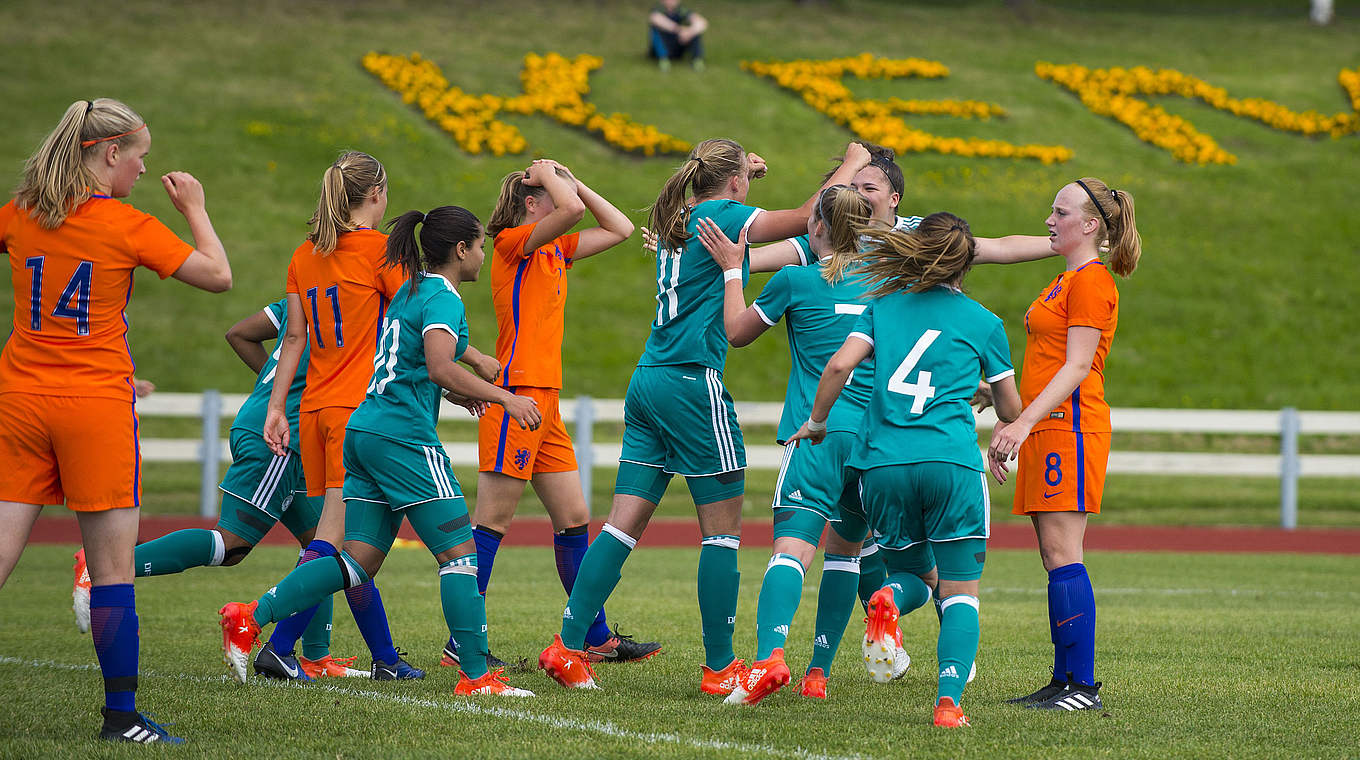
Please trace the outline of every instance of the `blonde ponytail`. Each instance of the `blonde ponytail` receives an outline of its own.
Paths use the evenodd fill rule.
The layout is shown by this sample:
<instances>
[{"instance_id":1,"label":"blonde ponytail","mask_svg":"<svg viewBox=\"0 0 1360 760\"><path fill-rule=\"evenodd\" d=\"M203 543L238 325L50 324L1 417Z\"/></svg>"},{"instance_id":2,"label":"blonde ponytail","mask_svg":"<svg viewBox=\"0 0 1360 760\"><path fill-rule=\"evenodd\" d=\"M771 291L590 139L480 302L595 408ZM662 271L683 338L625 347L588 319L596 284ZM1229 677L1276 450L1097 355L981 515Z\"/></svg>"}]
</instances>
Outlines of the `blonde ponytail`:
<instances>
[{"instance_id":1,"label":"blonde ponytail","mask_svg":"<svg viewBox=\"0 0 1360 760\"><path fill-rule=\"evenodd\" d=\"M861 231L872 216L872 207L865 198L848 186L835 185L825 189L819 196L813 211L814 217L826 225L830 255L822 261L822 276L829 284L835 284L842 279L848 266L857 259Z\"/></svg>"},{"instance_id":2,"label":"blonde ponytail","mask_svg":"<svg viewBox=\"0 0 1360 760\"><path fill-rule=\"evenodd\" d=\"M865 263L858 273L869 285L876 286L867 296L875 298L901 291L923 292L939 285L959 286L972 264L976 246L967 221L947 212L937 212L926 217L913 232L897 231L877 221L861 233L867 247L862 257Z\"/></svg>"},{"instance_id":3,"label":"blonde ponytail","mask_svg":"<svg viewBox=\"0 0 1360 760\"><path fill-rule=\"evenodd\" d=\"M1133 197L1126 191L1113 190L1100 180L1092 177L1086 177L1076 181L1087 193L1087 200L1082 206L1083 212L1100 223L1097 233L1100 253L1107 259L1110 270L1123 277L1129 277L1135 270L1141 255L1141 238L1136 228Z\"/></svg>"},{"instance_id":4,"label":"blonde ponytail","mask_svg":"<svg viewBox=\"0 0 1360 760\"><path fill-rule=\"evenodd\" d=\"M325 256L335 249L340 235L358 228L351 216L353 212L373 190L386 184L385 170L380 162L368 154L356 151L344 152L328 169L323 176L317 210L309 221L312 230L308 237L317 252Z\"/></svg>"},{"instance_id":5,"label":"blonde ponytail","mask_svg":"<svg viewBox=\"0 0 1360 760\"><path fill-rule=\"evenodd\" d=\"M677 248L683 245L688 237L686 230L690 209L686 201L691 194L699 201L716 193L729 179L746 169L745 152L741 145L729 139L716 138L701 142L692 149L687 159L665 183L656 201L649 209L649 224L657 232L659 245Z\"/></svg>"},{"instance_id":6,"label":"blonde ponytail","mask_svg":"<svg viewBox=\"0 0 1360 760\"><path fill-rule=\"evenodd\" d=\"M139 115L120 101L106 98L76 101L67 108L59 124L49 133L35 153L25 162L22 179L15 192L16 206L25 210L45 229L56 229L74 209L90 198L98 179L85 161L98 154L105 142L113 141L122 148L131 144L145 124Z\"/></svg>"}]
</instances>

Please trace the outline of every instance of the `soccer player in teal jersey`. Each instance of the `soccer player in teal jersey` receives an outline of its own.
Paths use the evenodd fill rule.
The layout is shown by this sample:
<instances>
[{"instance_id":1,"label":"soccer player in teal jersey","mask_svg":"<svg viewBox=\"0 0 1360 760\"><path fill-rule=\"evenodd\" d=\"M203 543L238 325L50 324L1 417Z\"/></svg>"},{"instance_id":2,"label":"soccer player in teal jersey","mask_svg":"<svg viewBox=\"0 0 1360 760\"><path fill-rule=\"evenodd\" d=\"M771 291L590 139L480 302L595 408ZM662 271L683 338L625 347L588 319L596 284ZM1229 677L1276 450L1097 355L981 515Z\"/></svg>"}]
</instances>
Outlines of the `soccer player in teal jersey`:
<instances>
[{"instance_id":1,"label":"soccer player in teal jersey","mask_svg":"<svg viewBox=\"0 0 1360 760\"><path fill-rule=\"evenodd\" d=\"M284 457L271 453L260 435L277 365L277 348L271 356L263 344L278 337L286 327L286 304L281 300L236 323L225 336L244 363L257 373L257 383L231 423L230 434L231 464L220 486L222 497L219 519L214 529L183 529L135 546L134 573L138 577L174 574L193 567L233 566L241 562L277 521L283 523L304 548L300 561L308 559L305 549L314 534L320 511L320 501L306 496L296 443ZM266 648L278 658L278 667L258 670L262 675L292 677L302 680L322 676L364 676L366 672L348 667L355 658L334 658L329 654L332 602L329 597L278 627ZM296 429L299 401L305 381L307 354L305 349L288 394L287 411L290 424ZM76 614L83 631L88 625L88 598L76 593ZM300 664L292 653L299 635L303 642L303 655Z\"/></svg>"},{"instance_id":2,"label":"soccer player in teal jersey","mask_svg":"<svg viewBox=\"0 0 1360 760\"><path fill-rule=\"evenodd\" d=\"M501 404L518 424L535 428L541 420L534 401L485 382L455 364L468 345L468 331L458 283L475 280L483 259L484 230L474 215L461 207L443 206L425 214L410 210L393 221L387 249L388 265L400 264L411 279L399 289L387 311L374 360L374 371L363 402L350 417L344 444L346 523L345 543L336 563L320 561L304 563L252 604L230 603L222 609L225 658L234 669L242 670L262 625L282 619L339 590L361 584L377 573L403 521L408 520L439 563L440 593L445 619L464 656L456 694L533 695L506 683L501 671L488 671L485 606L476 583L477 562L467 506L435 428L442 387L476 413L488 402Z\"/></svg>"},{"instance_id":3,"label":"soccer player in teal jersey","mask_svg":"<svg viewBox=\"0 0 1360 760\"><path fill-rule=\"evenodd\" d=\"M864 515L885 555L889 582L871 598L863 651L874 680L885 680L890 674L898 616L926 604L931 592L921 576L937 572L942 616L937 652L939 671L934 721L937 726L967 726L960 699L979 643L978 593L990 523L986 482L970 403L980 377L991 383L999 419L1013 420L1021 409L1002 321L959 290L974 258L975 244L966 222L950 213L928 215L914 234L872 229L865 232L870 245L858 274L871 286L870 301L855 328L823 371L808 420L790 440L824 441L829 427L829 414L852 373L865 358L874 357L873 391L849 465L860 473Z\"/></svg>"},{"instance_id":4,"label":"soccer player in teal jersey","mask_svg":"<svg viewBox=\"0 0 1360 760\"><path fill-rule=\"evenodd\" d=\"M561 632L541 654L538 663L552 677L567 687L590 688L596 685L583 649L585 632L619 580L622 567L674 475L684 476L697 509L702 538L698 571L698 592L705 656L700 689L708 693L730 694L745 664L735 656L732 644L739 583L737 565L745 460L744 448L732 401L721 380L728 344L723 321L723 281L747 279L749 263L722 271L695 236L699 220L708 218L733 240L742 235L755 242L785 239L805 231L816 194L795 210L765 211L745 204L751 180L765 175L765 162L729 139L712 139L700 143L666 183L651 210L651 223L658 235L656 317L625 397L625 428L612 510L600 533L590 545L564 611ZM852 142L830 184L845 182L869 161L868 151Z\"/></svg>"},{"instance_id":5,"label":"soccer player in teal jersey","mask_svg":"<svg viewBox=\"0 0 1360 760\"><path fill-rule=\"evenodd\" d=\"M869 399L872 363L855 371L840 401L832 408L828 446L788 446L774 495L774 547L761 587L757 612L757 652L748 674L726 700L730 704L756 704L790 681L790 671L784 660L784 642L801 598L804 576L829 521L834 528L828 537L814 643L814 655L802 684L802 693L824 699L827 675L850 615L859 578L860 550L868 529L859 513L854 483L846 483L842 473ZM793 435L810 410L813 394L822 370L864 310L865 285L845 273L847 262L857 253L859 228L869 220L871 205L849 186L839 185L822 190L809 221L807 238L819 261L816 266L786 266L775 273L753 305L747 308L739 281L726 283L724 319L731 345L745 346L782 318L786 320L792 364L778 435L781 442ZM700 222L700 241L725 269L740 261L742 242L734 243L706 219ZM842 513L840 502L854 501L855 509Z\"/></svg>"}]
</instances>

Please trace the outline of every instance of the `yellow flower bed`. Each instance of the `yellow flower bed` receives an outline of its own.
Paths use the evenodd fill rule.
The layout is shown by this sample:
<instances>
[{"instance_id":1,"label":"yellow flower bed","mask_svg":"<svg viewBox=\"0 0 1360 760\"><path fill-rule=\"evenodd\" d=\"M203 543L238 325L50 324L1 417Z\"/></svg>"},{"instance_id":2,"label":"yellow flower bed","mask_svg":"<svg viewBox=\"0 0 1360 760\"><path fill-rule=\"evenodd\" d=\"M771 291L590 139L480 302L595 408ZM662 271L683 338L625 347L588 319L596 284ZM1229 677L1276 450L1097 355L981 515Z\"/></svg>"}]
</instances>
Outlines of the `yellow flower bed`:
<instances>
[{"instance_id":1,"label":"yellow flower bed","mask_svg":"<svg viewBox=\"0 0 1360 760\"><path fill-rule=\"evenodd\" d=\"M848 74L860 79L941 78L948 76L949 69L939 62L920 59L884 59L866 53L853 57L828 60L800 60L785 62L742 62L742 68L756 75L772 79L780 86L798 94L808 105L849 129L859 137L892 148L899 153L928 151L970 157L1034 158L1048 164L1070 160L1073 152L1061 146L1017 145L1002 141L971 138L944 138L907 126L897 114L932 115L982 119L1006 115L1000 105L970 100L907 100L895 97L884 100L857 99L841 79Z\"/></svg>"},{"instance_id":2,"label":"yellow flower bed","mask_svg":"<svg viewBox=\"0 0 1360 760\"><path fill-rule=\"evenodd\" d=\"M1343 70L1337 78L1351 100L1353 112L1326 116L1314 110L1296 112L1270 101L1258 98L1237 99L1229 97L1225 89L1213 86L1202 80L1171 69L1153 70L1147 67L1092 69L1078 65L1060 65L1040 61L1035 68L1037 76L1062 86L1075 93L1086 107L1098 114L1112 117L1129 127L1140 139L1169 151L1179 161L1202 164L1235 164L1236 157L1224 150L1210 137L1196 130L1189 122L1135 96L1142 95L1176 95L1197 99L1217 109L1255 120L1273 128L1311 136L1327 134L1337 138L1360 130L1360 72Z\"/></svg>"},{"instance_id":3,"label":"yellow flower bed","mask_svg":"<svg viewBox=\"0 0 1360 760\"><path fill-rule=\"evenodd\" d=\"M528 144L519 129L495 118L499 113L544 114L563 124L583 128L622 150L649 155L688 152L690 144L658 130L655 126L637 123L621 112L605 115L583 99L589 92L589 73L603 65L601 58L584 54L570 60L556 53L526 55L521 73L522 95L507 98L488 94L474 95L450 84L437 65L416 53L403 57L370 52L362 58L362 66L451 136L467 152L477 154L489 151L497 156L524 152Z\"/></svg>"}]
</instances>

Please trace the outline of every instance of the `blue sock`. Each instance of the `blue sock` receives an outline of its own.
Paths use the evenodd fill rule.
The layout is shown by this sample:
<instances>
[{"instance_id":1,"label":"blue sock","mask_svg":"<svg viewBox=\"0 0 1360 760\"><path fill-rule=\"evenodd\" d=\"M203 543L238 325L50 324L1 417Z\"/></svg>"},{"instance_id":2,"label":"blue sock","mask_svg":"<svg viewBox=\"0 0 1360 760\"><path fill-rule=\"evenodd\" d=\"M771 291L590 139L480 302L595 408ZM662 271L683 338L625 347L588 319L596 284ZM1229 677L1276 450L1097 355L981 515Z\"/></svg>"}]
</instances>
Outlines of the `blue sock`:
<instances>
[{"instance_id":1,"label":"blue sock","mask_svg":"<svg viewBox=\"0 0 1360 760\"><path fill-rule=\"evenodd\" d=\"M129 583L92 586L90 604L92 637L104 680L106 709L126 712L135 710L135 692L137 685L139 650L139 632L133 584Z\"/></svg>"},{"instance_id":2,"label":"blue sock","mask_svg":"<svg viewBox=\"0 0 1360 760\"><path fill-rule=\"evenodd\" d=\"M473 537L477 552L478 571L477 576L477 584L479 593L485 597L496 554L505 534L478 525L472 529Z\"/></svg>"},{"instance_id":3,"label":"blue sock","mask_svg":"<svg viewBox=\"0 0 1360 760\"><path fill-rule=\"evenodd\" d=\"M282 657L293 654L296 643L310 624L319 607L315 606L277 622L269 640L275 652ZM334 547L323 541L313 541L301 552L297 565L301 565L312 560L326 556L332 556L336 553ZM316 548L318 545L329 550L330 554L323 554Z\"/></svg>"},{"instance_id":4,"label":"blue sock","mask_svg":"<svg viewBox=\"0 0 1360 760\"><path fill-rule=\"evenodd\" d=\"M554 550L559 577L566 592L570 595L579 569L589 545L588 527L584 525L572 527L554 535ZM585 635L586 646L597 646L606 642L612 635L607 623L605 611L602 607Z\"/></svg>"},{"instance_id":5,"label":"blue sock","mask_svg":"<svg viewBox=\"0 0 1360 760\"><path fill-rule=\"evenodd\" d=\"M1079 562L1050 570L1048 588L1050 620L1055 642L1055 677L1065 681L1069 672L1072 680L1085 685L1094 685L1095 613L1094 593L1085 566ZM1062 668L1061 674L1056 670Z\"/></svg>"},{"instance_id":6,"label":"blue sock","mask_svg":"<svg viewBox=\"0 0 1360 760\"><path fill-rule=\"evenodd\" d=\"M363 584L346 589L345 594L358 628L369 649L374 661L390 664L396 663L398 659L392 640L390 630L379 590L373 581L369 580Z\"/></svg>"}]
</instances>

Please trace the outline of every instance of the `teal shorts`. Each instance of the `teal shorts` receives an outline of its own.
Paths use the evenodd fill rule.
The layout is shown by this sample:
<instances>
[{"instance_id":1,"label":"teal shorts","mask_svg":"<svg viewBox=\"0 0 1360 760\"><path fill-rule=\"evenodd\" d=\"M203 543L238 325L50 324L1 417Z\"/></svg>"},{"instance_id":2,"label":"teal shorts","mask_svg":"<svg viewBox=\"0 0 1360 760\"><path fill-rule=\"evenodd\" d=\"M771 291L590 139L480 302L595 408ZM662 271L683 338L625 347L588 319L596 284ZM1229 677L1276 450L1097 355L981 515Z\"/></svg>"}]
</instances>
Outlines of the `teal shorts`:
<instances>
[{"instance_id":1,"label":"teal shorts","mask_svg":"<svg viewBox=\"0 0 1360 760\"><path fill-rule=\"evenodd\" d=\"M689 477L718 475L744 469L746 465L744 445L732 398L725 389L720 371L697 365L637 366L630 380L624 403L624 431L620 461L659 469L665 473Z\"/></svg>"},{"instance_id":2,"label":"teal shorts","mask_svg":"<svg viewBox=\"0 0 1360 760\"><path fill-rule=\"evenodd\" d=\"M941 544L969 539L980 539L984 545L990 529L990 503L983 472L940 461L870 468L861 473L861 494L868 523L878 544L890 552L900 552L929 543L941 570L941 577L947 577ZM916 565L927 561L921 558Z\"/></svg>"},{"instance_id":3,"label":"teal shorts","mask_svg":"<svg viewBox=\"0 0 1360 760\"><path fill-rule=\"evenodd\" d=\"M839 431L829 433L821 443L815 445L807 441L785 446L785 453L776 484L773 505L775 509L788 508L812 510L830 522L839 522L846 510L854 512L854 521L862 525L862 508L859 501L857 473L847 471L845 466L858 438L854 433Z\"/></svg>"},{"instance_id":4,"label":"teal shorts","mask_svg":"<svg viewBox=\"0 0 1360 760\"><path fill-rule=\"evenodd\" d=\"M305 490L300 456L291 450L282 456L273 455L259 432L232 430L230 434L230 448L233 460L219 487L222 492L265 513L271 518L270 524L279 520L294 500L294 491Z\"/></svg>"},{"instance_id":5,"label":"teal shorts","mask_svg":"<svg viewBox=\"0 0 1360 760\"><path fill-rule=\"evenodd\" d=\"M404 519L409 519L418 536L435 555L472 539L469 514L464 498L443 447L409 443L362 431L348 430L343 451L346 474L343 491L346 508L346 540L358 540L388 553Z\"/></svg>"}]
</instances>

